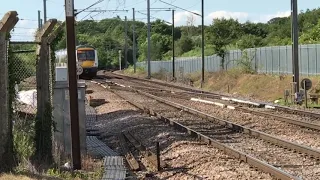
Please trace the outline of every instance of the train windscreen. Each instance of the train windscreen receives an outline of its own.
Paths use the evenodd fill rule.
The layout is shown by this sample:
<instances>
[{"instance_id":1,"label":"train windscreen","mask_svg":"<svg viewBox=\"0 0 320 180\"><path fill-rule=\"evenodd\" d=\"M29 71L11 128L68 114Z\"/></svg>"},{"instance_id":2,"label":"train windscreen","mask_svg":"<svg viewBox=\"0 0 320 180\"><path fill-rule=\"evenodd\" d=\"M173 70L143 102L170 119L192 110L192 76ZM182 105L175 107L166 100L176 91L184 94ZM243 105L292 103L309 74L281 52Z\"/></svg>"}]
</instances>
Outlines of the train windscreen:
<instances>
[{"instance_id":1,"label":"train windscreen","mask_svg":"<svg viewBox=\"0 0 320 180\"><path fill-rule=\"evenodd\" d=\"M78 50L77 52L77 56L79 61L83 61L87 60L90 61L94 61L95 59L95 51L93 50Z\"/></svg>"}]
</instances>

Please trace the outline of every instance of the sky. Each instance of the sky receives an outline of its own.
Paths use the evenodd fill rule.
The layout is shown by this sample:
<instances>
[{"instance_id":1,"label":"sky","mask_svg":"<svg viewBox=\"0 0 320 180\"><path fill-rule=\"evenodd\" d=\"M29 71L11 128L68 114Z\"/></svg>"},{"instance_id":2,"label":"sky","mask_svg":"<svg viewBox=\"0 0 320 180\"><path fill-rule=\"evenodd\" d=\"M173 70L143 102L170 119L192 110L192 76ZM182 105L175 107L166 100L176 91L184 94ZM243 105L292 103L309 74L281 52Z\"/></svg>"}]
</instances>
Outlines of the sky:
<instances>
[{"instance_id":1,"label":"sky","mask_svg":"<svg viewBox=\"0 0 320 180\"><path fill-rule=\"evenodd\" d=\"M205 24L211 24L214 17L215 18L232 18L237 19L241 22L249 21L256 22L266 22L275 17L285 17L290 15L290 0L208 0L204 0L204 10ZM2 2L0 8L0 18L7 12L13 10L18 12L20 21L19 21L14 30L12 40L27 41L33 40L33 36L35 31L38 26L38 10L41 10L41 18L43 18L43 0L9 0ZM111 18L119 15L122 19L126 15L128 19L132 19L132 8L135 8L137 20L146 22L147 4L147 0L105 0L91 8L97 10L130 10L127 12L123 11L99 13L93 13L83 12L77 16L77 20L88 19L100 20L106 18ZM195 26L201 24L201 17L192 14L188 12L163 3L164 2L174 5L195 13L201 14L201 0L150 0L151 8L175 8L175 23L177 26L182 25L186 25L187 19L192 17ZM64 0L47 0L47 15L48 19L53 18L60 20L65 20ZM298 0L298 7L299 11L308 9L312 9L320 7L320 0ZM151 10L151 15L153 19L158 18L172 23L172 13L169 11L160 11ZM98 1L99 0L75 0L75 9L83 9Z\"/></svg>"}]
</instances>

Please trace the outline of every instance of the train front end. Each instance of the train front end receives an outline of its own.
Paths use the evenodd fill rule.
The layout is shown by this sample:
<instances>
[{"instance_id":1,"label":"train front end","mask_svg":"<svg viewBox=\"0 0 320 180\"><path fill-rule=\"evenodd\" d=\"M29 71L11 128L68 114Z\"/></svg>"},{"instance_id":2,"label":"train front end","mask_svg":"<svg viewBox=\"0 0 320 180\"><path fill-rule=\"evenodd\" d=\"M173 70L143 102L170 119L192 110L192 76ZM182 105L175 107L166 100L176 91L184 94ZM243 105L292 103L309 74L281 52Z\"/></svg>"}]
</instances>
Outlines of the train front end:
<instances>
[{"instance_id":1,"label":"train front end","mask_svg":"<svg viewBox=\"0 0 320 180\"><path fill-rule=\"evenodd\" d=\"M97 52L95 49L95 48L88 46L78 46L76 50L77 60L78 64L83 68L83 72L80 76L84 78L92 78L96 76L97 75L98 67L98 61Z\"/></svg>"}]
</instances>

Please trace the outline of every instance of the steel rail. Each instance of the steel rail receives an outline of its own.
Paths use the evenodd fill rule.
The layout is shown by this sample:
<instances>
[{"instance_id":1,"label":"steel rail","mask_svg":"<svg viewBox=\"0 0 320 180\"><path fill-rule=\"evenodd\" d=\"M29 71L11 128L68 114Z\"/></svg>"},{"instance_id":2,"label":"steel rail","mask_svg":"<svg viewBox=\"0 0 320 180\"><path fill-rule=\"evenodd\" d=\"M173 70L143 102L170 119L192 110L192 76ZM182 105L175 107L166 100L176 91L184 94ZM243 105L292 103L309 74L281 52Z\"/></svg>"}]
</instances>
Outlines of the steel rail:
<instances>
[{"instance_id":1,"label":"steel rail","mask_svg":"<svg viewBox=\"0 0 320 180\"><path fill-rule=\"evenodd\" d=\"M253 110L247 108L241 107L237 107L236 105L235 109L238 110L254 114L258 115L271 117L276 119L276 120L285 122L296 125L310 129L316 130L320 130L320 125L313 123L306 122L304 121L292 119L290 118L277 115L266 112L264 112Z\"/></svg>"},{"instance_id":2,"label":"steel rail","mask_svg":"<svg viewBox=\"0 0 320 180\"><path fill-rule=\"evenodd\" d=\"M320 119L320 113L318 113L307 111L296 109L294 109L289 107L279 106L275 106L275 109L278 110L294 114L296 114L304 116L311 117L318 119Z\"/></svg>"},{"instance_id":3,"label":"steel rail","mask_svg":"<svg viewBox=\"0 0 320 180\"><path fill-rule=\"evenodd\" d=\"M276 120L299 126L314 130L320 130L320 125L318 124L308 122L294 119L278 115L267 112L263 112L251 109L249 109L245 107L238 106L234 106L232 105L234 108L236 110L261 116L270 117L275 119ZM176 93L172 93L165 96L172 96L177 98L186 99L191 99L185 96L186 95L190 95L188 96L193 97L189 94L184 94L184 96L179 93L175 94ZM156 95L163 95L162 93L152 92L151 93L151 94ZM227 106L231 104L226 103L221 103L224 104ZM209 102L211 99L212 98L208 98Z\"/></svg>"},{"instance_id":4,"label":"steel rail","mask_svg":"<svg viewBox=\"0 0 320 180\"><path fill-rule=\"evenodd\" d=\"M221 97L232 98L231 96L218 93L211 92L197 89L196 88L179 86L171 83L156 81L158 80L140 79L141 78L132 77L125 75L112 73L112 75L120 77L123 77L145 82L158 84L159 85L175 88L183 90L188 91L196 95L200 95L204 97L214 98ZM274 104L276 105L271 105L275 107L276 108L272 110L277 110L294 114L311 117L315 118L320 119L320 113L311 112L302 110L289 108L290 107L281 106ZM262 103L259 104L263 105L267 105L268 104Z\"/></svg>"},{"instance_id":5,"label":"steel rail","mask_svg":"<svg viewBox=\"0 0 320 180\"><path fill-rule=\"evenodd\" d=\"M153 95L139 90L134 89L138 93L154 99L158 101L166 104L176 108L190 113L211 121L216 121L225 126L235 131L242 132L250 135L264 140L282 147L285 148L309 155L309 156L317 159L318 161L320 158L320 151L306 146L291 142L272 136L266 133L251 129L231 122L226 120L221 119L216 117L202 112L185 106L179 104Z\"/></svg>"},{"instance_id":6,"label":"steel rail","mask_svg":"<svg viewBox=\"0 0 320 180\"><path fill-rule=\"evenodd\" d=\"M310 129L315 130L320 130L320 125L315 123L312 123L304 121L294 119L278 115L267 112L264 112L246 108L247 107L235 106L234 105L235 110L237 110L253 114L261 116L270 117L274 118L276 120L289 123L295 125L296 125ZM190 99L184 95L188 95L191 97L192 97L190 94L186 93L187 94L180 93L174 93L174 92L167 96L172 96L183 99ZM158 95L162 95L161 93L151 92L151 94ZM203 96L199 95L202 97L208 98L210 100L213 98L209 98L205 95ZM226 105L227 106L231 104L223 103L221 103ZM184 94L182 95L180 94Z\"/></svg>"},{"instance_id":7,"label":"steel rail","mask_svg":"<svg viewBox=\"0 0 320 180\"><path fill-rule=\"evenodd\" d=\"M166 118L159 114L155 112L151 109L131 100L127 99L119 93L114 90L109 88L104 88L115 94L129 103L138 108L149 114L158 118L158 119L170 124L172 126L180 130L182 130L190 135L194 137L197 137L199 140L209 144L218 149L222 151L226 154L245 162L254 167L266 173L269 173L275 177L279 179L288 180L297 180L302 179L292 175L273 166L256 158L221 143L209 137L191 129L173 120ZM152 97L147 96L147 97L151 98Z\"/></svg>"}]
</instances>

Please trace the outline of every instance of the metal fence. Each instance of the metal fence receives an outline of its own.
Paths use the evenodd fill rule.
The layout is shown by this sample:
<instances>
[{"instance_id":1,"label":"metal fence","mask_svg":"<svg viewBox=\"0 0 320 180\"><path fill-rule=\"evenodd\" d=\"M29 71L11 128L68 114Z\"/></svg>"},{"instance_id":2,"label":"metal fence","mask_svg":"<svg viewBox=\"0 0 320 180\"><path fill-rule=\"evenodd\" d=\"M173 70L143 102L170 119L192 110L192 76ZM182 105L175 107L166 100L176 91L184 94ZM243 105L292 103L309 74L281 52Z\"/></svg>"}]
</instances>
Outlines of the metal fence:
<instances>
[{"instance_id":1,"label":"metal fence","mask_svg":"<svg viewBox=\"0 0 320 180\"><path fill-rule=\"evenodd\" d=\"M14 81L15 86L16 96L14 104L14 109L16 113L30 115L35 115L37 109L36 74L36 60L35 45L10 45L13 50L12 57L9 61L9 69L10 67L9 73L10 81ZM10 84L13 85L13 83Z\"/></svg>"},{"instance_id":2,"label":"metal fence","mask_svg":"<svg viewBox=\"0 0 320 180\"><path fill-rule=\"evenodd\" d=\"M260 73L281 74L287 74L292 73L292 46L275 46L273 47L265 47L253 49L247 49L248 57L251 61L253 69ZM320 71L320 44L312 44L308 45L299 45L299 64L300 74L305 75L317 75ZM183 68L184 73L190 73L194 72L201 71L201 57L188 57L184 58L176 58L175 66L177 72ZM230 69L238 66L239 61L243 58L243 52L239 50L234 50L227 52L225 59L225 69ZM221 58L216 55L211 56L205 56L205 71L209 72L213 72L221 70L220 66ZM156 73L164 70L165 71L172 72L172 60L167 61L151 61L151 72ZM139 62L136 66L146 68L146 62Z\"/></svg>"},{"instance_id":3,"label":"metal fence","mask_svg":"<svg viewBox=\"0 0 320 180\"><path fill-rule=\"evenodd\" d=\"M29 157L33 154L34 150L33 141L35 133L34 126L35 125L34 120L36 115L37 109L37 95L36 68L37 64L36 62L37 58L36 53L36 49L35 45L27 44L11 44L10 48L12 52L8 61L9 66L9 86L12 91L14 89L15 93L11 92L10 95L11 97L14 93L16 98L12 98L12 104L13 110L12 114L13 126L14 142L17 154L20 160L23 157Z\"/></svg>"}]
</instances>

